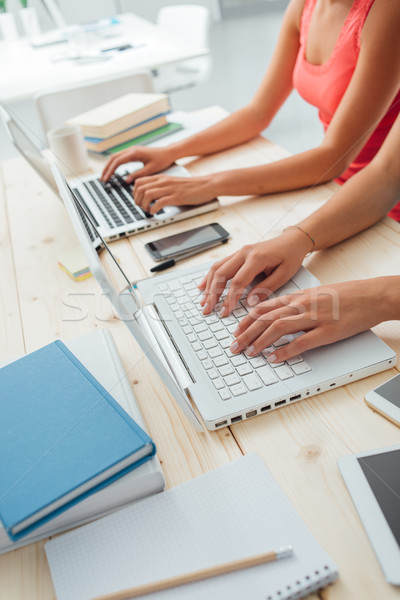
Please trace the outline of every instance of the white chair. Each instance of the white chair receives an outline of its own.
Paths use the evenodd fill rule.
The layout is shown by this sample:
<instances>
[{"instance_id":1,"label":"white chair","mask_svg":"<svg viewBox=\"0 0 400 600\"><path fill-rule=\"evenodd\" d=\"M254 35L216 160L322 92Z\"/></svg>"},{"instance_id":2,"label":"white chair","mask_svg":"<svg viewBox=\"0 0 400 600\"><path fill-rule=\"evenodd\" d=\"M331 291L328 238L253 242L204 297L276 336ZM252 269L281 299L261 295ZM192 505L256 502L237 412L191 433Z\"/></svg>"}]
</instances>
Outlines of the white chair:
<instances>
[{"instance_id":1,"label":"white chair","mask_svg":"<svg viewBox=\"0 0 400 600\"><path fill-rule=\"evenodd\" d=\"M143 71L138 73L99 80L89 83L85 83L61 88L47 89L35 95L35 102L45 135L51 129L62 125L67 119L124 95L134 92L147 93L154 91L152 77L150 71Z\"/></svg>"},{"instance_id":2,"label":"white chair","mask_svg":"<svg viewBox=\"0 0 400 600\"><path fill-rule=\"evenodd\" d=\"M209 49L210 13L207 7L199 5L175 5L162 8L157 15L157 25L177 38L188 44ZM170 92L196 85L207 80L211 70L212 62L211 55L195 58L180 62L175 65L170 65L159 68L154 81L155 89L159 92Z\"/></svg>"}]
</instances>

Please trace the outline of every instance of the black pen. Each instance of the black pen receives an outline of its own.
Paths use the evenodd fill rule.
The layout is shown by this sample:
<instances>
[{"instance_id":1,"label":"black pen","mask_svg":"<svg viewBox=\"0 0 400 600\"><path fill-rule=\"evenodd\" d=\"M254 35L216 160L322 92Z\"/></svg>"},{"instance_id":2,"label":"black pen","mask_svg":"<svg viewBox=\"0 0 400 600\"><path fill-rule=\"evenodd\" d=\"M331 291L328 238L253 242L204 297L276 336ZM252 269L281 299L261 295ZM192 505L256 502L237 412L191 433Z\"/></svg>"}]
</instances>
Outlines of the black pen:
<instances>
[{"instance_id":1,"label":"black pen","mask_svg":"<svg viewBox=\"0 0 400 600\"><path fill-rule=\"evenodd\" d=\"M174 266L179 262L194 255L195 255L219 245L224 243L228 240L223 241L219 241L208 246L207 247L203 246L181 255L170 259L158 264L150 269L150 272L154 273L156 272L160 272Z\"/></svg>"}]
</instances>

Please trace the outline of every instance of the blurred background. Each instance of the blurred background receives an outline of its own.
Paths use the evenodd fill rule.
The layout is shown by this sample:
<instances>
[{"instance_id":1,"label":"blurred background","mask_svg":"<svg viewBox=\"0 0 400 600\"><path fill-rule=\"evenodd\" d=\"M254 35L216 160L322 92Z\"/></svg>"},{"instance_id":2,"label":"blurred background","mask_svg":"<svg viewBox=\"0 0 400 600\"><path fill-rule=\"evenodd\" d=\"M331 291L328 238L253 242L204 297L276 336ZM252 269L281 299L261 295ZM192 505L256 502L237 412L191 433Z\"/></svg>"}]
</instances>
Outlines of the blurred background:
<instances>
[{"instance_id":1,"label":"blurred background","mask_svg":"<svg viewBox=\"0 0 400 600\"><path fill-rule=\"evenodd\" d=\"M212 105L218 105L230 111L240 108L250 100L260 82L274 49L283 15L288 3L286 0L198 0L197 4L207 7L209 14L209 21L207 41L211 56L206 72L195 85L169 91L173 109L188 111ZM294 153L317 145L322 140L322 129L319 124L315 109L306 104L294 91L264 135ZM160 20L160 11L170 3L160 0L58 0L57 5L67 25L90 23L124 13L133 13L154 23ZM33 101L27 99L14 102L12 108L31 128L37 127L38 119ZM45 32L55 26L41 0L32 0L28 5L35 8L41 31ZM19 16L22 3L18 0L7 0L7 12L13 15L18 35L22 37L24 33ZM0 134L0 160L16 154L1 127ZM0 52L1 71L9 67ZM184 6L188 3L175 0L174 5Z\"/></svg>"}]
</instances>

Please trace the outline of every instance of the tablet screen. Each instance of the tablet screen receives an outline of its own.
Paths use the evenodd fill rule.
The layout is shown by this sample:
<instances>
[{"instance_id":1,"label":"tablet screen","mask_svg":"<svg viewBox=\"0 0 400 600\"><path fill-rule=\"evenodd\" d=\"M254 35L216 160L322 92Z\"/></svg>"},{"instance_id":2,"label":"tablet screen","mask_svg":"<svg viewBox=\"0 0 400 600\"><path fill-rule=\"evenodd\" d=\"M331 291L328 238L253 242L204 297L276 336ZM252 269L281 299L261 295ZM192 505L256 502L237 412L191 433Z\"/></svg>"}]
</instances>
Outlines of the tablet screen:
<instances>
[{"instance_id":1,"label":"tablet screen","mask_svg":"<svg viewBox=\"0 0 400 600\"><path fill-rule=\"evenodd\" d=\"M400 450L391 451L364 457L358 459L359 464L368 482L383 513L397 543L400 548Z\"/></svg>"}]
</instances>

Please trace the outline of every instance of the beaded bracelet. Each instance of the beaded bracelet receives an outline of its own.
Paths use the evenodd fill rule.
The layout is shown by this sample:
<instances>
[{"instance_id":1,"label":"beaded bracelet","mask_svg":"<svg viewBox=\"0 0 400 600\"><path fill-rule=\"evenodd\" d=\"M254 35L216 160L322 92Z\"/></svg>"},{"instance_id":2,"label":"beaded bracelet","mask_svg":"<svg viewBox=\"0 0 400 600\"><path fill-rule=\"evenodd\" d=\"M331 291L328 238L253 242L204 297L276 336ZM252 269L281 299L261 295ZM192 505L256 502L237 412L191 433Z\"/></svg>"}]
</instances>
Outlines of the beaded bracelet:
<instances>
[{"instance_id":1,"label":"beaded bracelet","mask_svg":"<svg viewBox=\"0 0 400 600\"><path fill-rule=\"evenodd\" d=\"M309 238L313 245L312 249L310 251L307 255L307 256L311 254L315 249L316 243L314 239L309 233L299 226L297 225L292 225L287 227L282 231L286 231L287 229L294 228L302 232Z\"/></svg>"}]
</instances>

